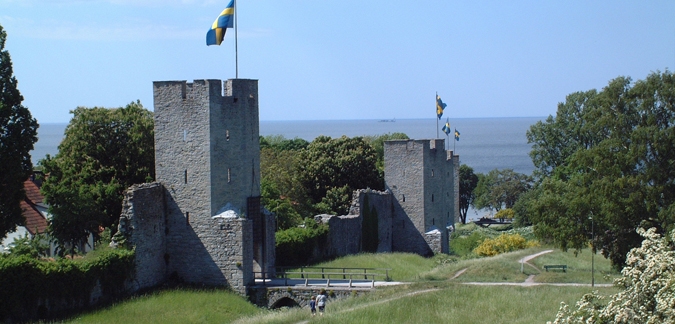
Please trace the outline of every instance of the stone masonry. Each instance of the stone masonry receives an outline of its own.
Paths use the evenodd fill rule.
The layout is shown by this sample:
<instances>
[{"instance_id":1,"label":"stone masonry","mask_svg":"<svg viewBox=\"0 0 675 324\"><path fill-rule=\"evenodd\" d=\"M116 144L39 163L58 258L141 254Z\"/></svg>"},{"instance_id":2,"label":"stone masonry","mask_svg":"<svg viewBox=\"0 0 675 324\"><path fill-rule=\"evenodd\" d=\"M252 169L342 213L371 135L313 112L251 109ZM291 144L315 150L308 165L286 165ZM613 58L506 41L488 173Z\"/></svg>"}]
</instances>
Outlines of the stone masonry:
<instances>
[{"instance_id":1,"label":"stone masonry","mask_svg":"<svg viewBox=\"0 0 675 324\"><path fill-rule=\"evenodd\" d=\"M255 274L263 272L269 277L274 275L274 215L263 212L260 202L260 161L257 80L236 79L224 81L210 80L154 82L155 146L155 164L157 183L134 186L127 191L119 230L136 249L136 289L154 286L171 277L190 283L214 286L228 286L243 295L254 282Z\"/></svg>"}]
</instances>

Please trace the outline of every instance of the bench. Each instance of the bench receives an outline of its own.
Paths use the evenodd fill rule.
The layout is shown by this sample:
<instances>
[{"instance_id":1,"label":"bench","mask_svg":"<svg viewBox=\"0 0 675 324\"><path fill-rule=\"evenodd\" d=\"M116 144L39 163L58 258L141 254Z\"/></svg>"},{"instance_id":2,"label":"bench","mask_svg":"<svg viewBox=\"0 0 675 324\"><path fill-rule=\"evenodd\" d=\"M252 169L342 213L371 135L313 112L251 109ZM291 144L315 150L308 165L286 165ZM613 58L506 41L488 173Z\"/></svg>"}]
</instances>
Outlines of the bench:
<instances>
[{"instance_id":1,"label":"bench","mask_svg":"<svg viewBox=\"0 0 675 324\"><path fill-rule=\"evenodd\" d=\"M544 265L544 269L548 272L549 269L560 269L564 272L566 272L567 266L568 265Z\"/></svg>"}]
</instances>

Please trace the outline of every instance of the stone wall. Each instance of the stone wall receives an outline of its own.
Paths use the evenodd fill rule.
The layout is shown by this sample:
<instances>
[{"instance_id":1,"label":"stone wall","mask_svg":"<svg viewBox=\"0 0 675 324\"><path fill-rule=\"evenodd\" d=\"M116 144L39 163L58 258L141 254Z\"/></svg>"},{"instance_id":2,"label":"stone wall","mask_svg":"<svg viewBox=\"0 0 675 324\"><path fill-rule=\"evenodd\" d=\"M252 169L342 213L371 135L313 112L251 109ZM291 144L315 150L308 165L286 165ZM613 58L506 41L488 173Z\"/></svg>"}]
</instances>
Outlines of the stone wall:
<instances>
[{"instance_id":1,"label":"stone wall","mask_svg":"<svg viewBox=\"0 0 675 324\"><path fill-rule=\"evenodd\" d=\"M305 308L309 308L309 304L311 297L320 294L321 287L287 287L273 288L261 286L257 286L249 288L249 297L251 302L259 306L273 309L286 306L291 307L295 306ZM327 297L326 311L330 313L330 303L337 300L350 297L355 297L373 290L365 288L360 289L356 288L349 289L331 288L326 288Z\"/></svg>"},{"instance_id":2,"label":"stone wall","mask_svg":"<svg viewBox=\"0 0 675 324\"><path fill-rule=\"evenodd\" d=\"M122 211L119 222L118 230L126 239L128 244L135 246L135 280L131 282L133 291L155 286L165 281L166 277L166 266L165 255L166 251L165 236L165 217L163 205L165 190L161 184L155 182L146 184L134 185L125 192Z\"/></svg>"}]
</instances>

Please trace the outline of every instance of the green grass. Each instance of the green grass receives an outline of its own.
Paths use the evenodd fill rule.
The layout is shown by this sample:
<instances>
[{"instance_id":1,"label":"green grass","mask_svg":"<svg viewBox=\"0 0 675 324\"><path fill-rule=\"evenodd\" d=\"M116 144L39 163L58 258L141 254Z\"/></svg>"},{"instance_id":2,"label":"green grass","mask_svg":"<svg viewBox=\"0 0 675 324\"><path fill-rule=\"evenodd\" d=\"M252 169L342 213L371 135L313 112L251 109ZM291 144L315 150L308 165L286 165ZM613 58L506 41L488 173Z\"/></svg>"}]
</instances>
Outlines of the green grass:
<instances>
[{"instance_id":1,"label":"green grass","mask_svg":"<svg viewBox=\"0 0 675 324\"><path fill-rule=\"evenodd\" d=\"M585 249L575 256L572 251L564 252L557 250L551 253L540 256L530 261L530 263L542 269L542 273L536 276L535 281L540 282L579 283L591 283L591 268L592 262L591 258L592 254L590 249ZM600 283L609 284L613 282L613 279L619 277L620 273L612 269L611 262L600 254L596 254L594 258L595 279L595 283ZM547 272L543 270L543 265L564 264L568 266L567 272L557 271L551 271Z\"/></svg>"},{"instance_id":2,"label":"green grass","mask_svg":"<svg viewBox=\"0 0 675 324\"><path fill-rule=\"evenodd\" d=\"M295 323L306 321L321 323L439 323L443 322L458 323L542 323L554 319L562 301L573 305L583 294L591 292L591 287L562 287L548 286L526 287L498 286L472 286L447 282L431 283L427 282L398 287L385 288L353 298L327 303L325 316L311 317L308 309L292 309L281 311L272 311L262 314L242 318L235 322L240 324L257 323ZM616 288L599 288L600 294L608 294L616 292Z\"/></svg>"},{"instance_id":3,"label":"green grass","mask_svg":"<svg viewBox=\"0 0 675 324\"><path fill-rule=\"evenodd\" d=\"M257 314L263 311L240 296L226 290L168 290L137 297L103 309L80 315L66 322L71 323L118 323L122 324L141 323L227 323L243 316L249 316Z\"/></svg>"},{"instance_id":4,"label":"green grass","mask_svg":"<svg viewBox=\"0 0 675 324\"><path fill-rule=\"evenodd\" d=\"M392 281L409 281L416 280L419 273L428 271L437 266L441 257L425 258L415 254L407 253L364 253L356 255L352 255L314 265L312 267L330 267L339 268L343 267L360 268L390 268L389 276ZM384 278L377 278L377 280L384 280Z\"/></svg>"},{"instance_id":5,"label":"green grass","mask_svg":"<svg viewBox=\"0 0 675 324\"><path fill-rule=\"evenodd\" d=\"M550 286L521 287L517 286L485 286L465 285L464 282L522 282L533 273L537 282L567 282L590 283L590 252L584 249L576 258L572 252L555 251L538 257L530 261L536 268L525 265L522 274L518 259L550 248L538 247L486 258L470 259L442 256L427 258L405 253L364 254L350 256L316 265L326 267L392 268L393 280L407 283L399 286L383 287L368 293L359 293L356 297L339 300L329 300L326 316L312 318L306 308L266 310L255 307L243 298L225 290L176 290L162 291L133 299L101 310L79 316L69 322L76 323L266 323L296 323L306 321L322 323L417 323L449 322L456 323L543 323L554 318L562 300L572 305L593 288L569 286L562 287ZM599 273L607 273L614 277L619 273L612 272L610 262L600 256L595 256L596 283L610 283ZM545 272L542 267L546 264L568 264L568 272ZM617 292L617 287L606 288L596 287L600 294L607 295ZM467 269L460 277L451 279L461 269Z\"/></svg>"}]
</instances>

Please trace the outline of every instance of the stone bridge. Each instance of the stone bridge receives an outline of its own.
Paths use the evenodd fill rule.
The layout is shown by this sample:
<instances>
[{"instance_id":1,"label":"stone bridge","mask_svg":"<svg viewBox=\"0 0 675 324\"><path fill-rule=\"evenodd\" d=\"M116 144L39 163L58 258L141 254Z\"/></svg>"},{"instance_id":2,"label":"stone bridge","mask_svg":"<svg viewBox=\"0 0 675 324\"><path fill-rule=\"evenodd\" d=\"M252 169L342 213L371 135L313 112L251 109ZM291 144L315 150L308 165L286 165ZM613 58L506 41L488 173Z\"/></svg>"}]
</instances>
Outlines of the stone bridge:
<instances>
[{"instance_id":1,"label":"stone bridge","mask_svg":"<svg viewBox=\"0 0 675 324\"><path fill-rule=\"evenodd\" d=\"M251 302L259 306L274 309L284 307L308 307L311 297L318 295L321 289L325 289L328 296L328 301L361 295L371 291L377 287L386 285L397 284L393 282L363 280L341 280L311 279L307 280L303 279L256 279L256 286L248 286L248 294Z\"/></svg>"}]
</instances>

